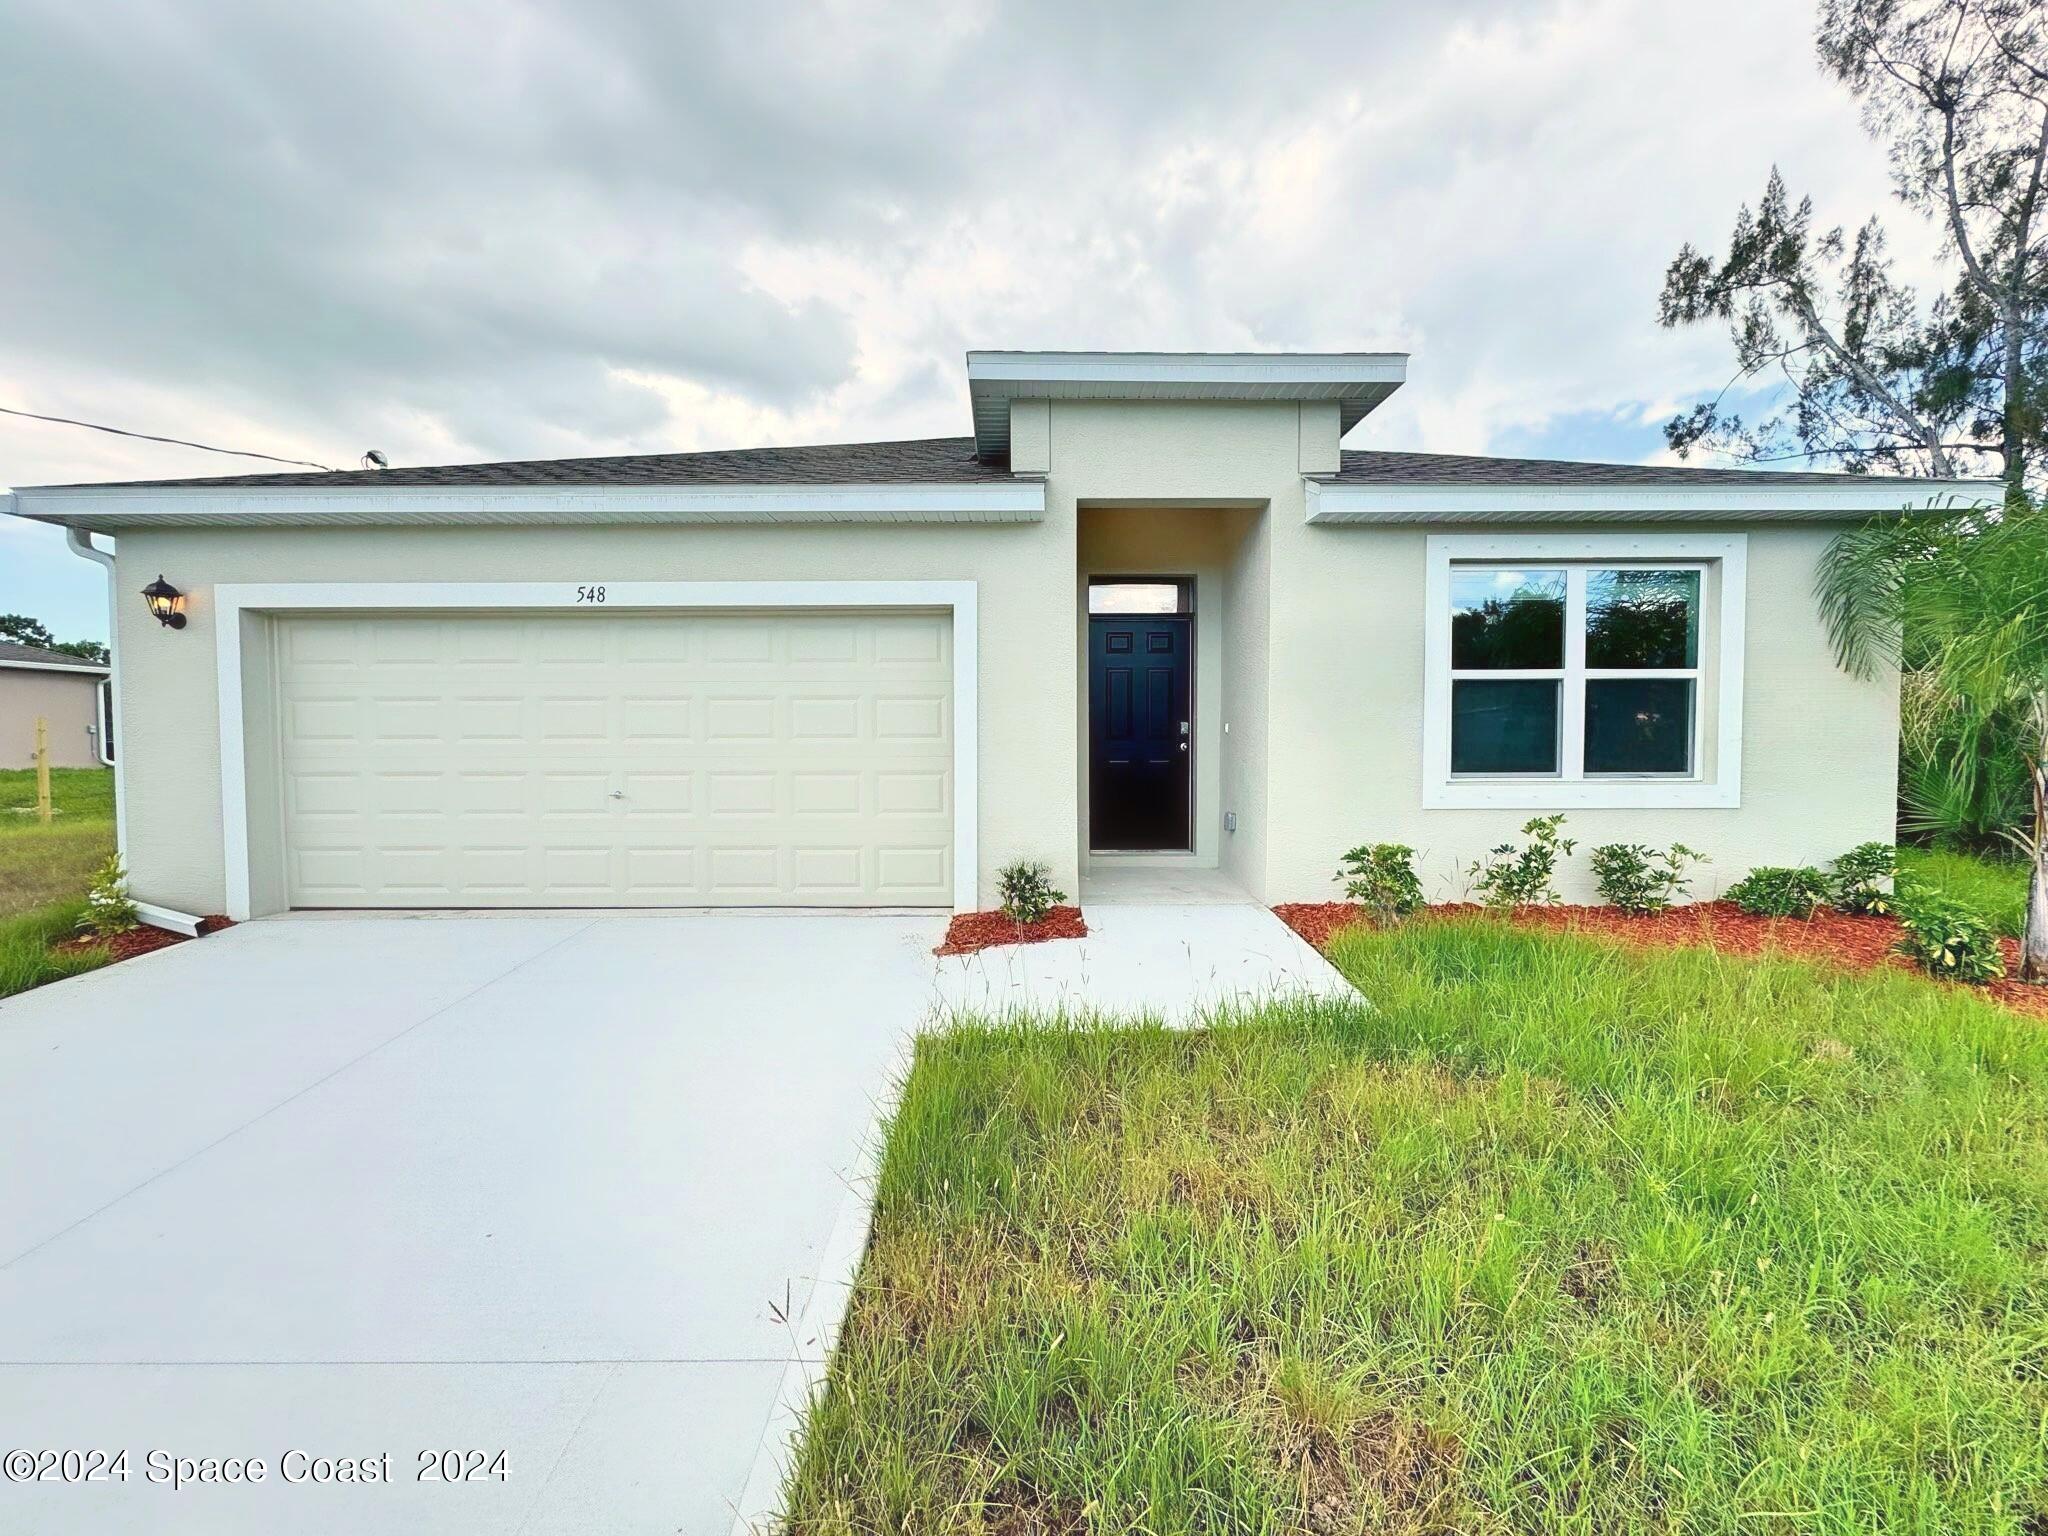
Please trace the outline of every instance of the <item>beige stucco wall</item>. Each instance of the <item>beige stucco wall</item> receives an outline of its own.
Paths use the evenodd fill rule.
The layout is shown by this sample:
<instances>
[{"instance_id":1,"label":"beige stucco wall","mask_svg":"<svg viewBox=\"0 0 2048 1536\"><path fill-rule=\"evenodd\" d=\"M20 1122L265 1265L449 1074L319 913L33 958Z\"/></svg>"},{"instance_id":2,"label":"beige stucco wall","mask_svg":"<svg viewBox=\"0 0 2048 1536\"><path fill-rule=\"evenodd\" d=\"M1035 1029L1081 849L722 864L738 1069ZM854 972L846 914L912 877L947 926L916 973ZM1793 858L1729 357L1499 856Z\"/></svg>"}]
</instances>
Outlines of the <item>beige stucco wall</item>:
<instances>
[{"instance_id":1,"label":"beige stucco wall","mask_svg":"<svg viewBox=\"0 0 2048 1536\"><path fill-rule=\"evenodd\" d=\"M1056 510L1041 524L987 525L567 528L429 528L126 530L118 541L117 591L137 589L160 571L188 593L188 627L176 632L155 624L138 601L118 605L124 740L135 745L124 770L129 806L129 863L137 896L185 911L218 912L225 902L212 586L232 582L383 582L751 580L974 580L978 588L980 657L978 753L980 900L992 904L994 869L1016 856L1045 858L1067 890L1078 889L1078 867L1070 829L1076 824L1076 719L1060 682L1075 673L1072 509Z\"/></svg>"},{"instance_id":2,"label":"beige stucco wall","mask_svg":"<svg viewBox=\"0 0 2048 1536\"><path fill-rule=\"evenodd\" d=\"M101 767L97 743L99 677L93 675L0 667L0 767L20 768L34 765L35 723L39 716L47 721L48 760L53 767Z\"/></svg>"},{"instance_id":3,"label":"beige stucco wall","mask_svg":"<svg viewBox=\"0 0 2048 1536\"><path fill-rule=\"evenodd\" d=\"M1358 841L1396 841L1414 846L1431 900L1462 894L1462 869L1494 845L1515 839L1535 809L1425 809L1422 804L1424 529L1322 526L1277 517L1272 525L1274 608L1269 702L1273 743L1268 787L1276 813L1267 858L1270 900L1328 899L1337 854ZM1566 832L1581 844L1559 884L1567 899L1594 899L1586 850L1602 842L1686 843L1713 858L1695 877L1694 895L1713 895L1756 864L1822 863L1858 842L1894 837L1898 715L1896 683L1859 682L1835 666L1811 593L1814 569L1834 529L1805 525L1663 526L1634 529L1604 526L1602 532L1748 534L1741 805L1735 808L1567 809ZM1483 532L1559 532L1491 526Z\"/></svg>"}]
</instances>

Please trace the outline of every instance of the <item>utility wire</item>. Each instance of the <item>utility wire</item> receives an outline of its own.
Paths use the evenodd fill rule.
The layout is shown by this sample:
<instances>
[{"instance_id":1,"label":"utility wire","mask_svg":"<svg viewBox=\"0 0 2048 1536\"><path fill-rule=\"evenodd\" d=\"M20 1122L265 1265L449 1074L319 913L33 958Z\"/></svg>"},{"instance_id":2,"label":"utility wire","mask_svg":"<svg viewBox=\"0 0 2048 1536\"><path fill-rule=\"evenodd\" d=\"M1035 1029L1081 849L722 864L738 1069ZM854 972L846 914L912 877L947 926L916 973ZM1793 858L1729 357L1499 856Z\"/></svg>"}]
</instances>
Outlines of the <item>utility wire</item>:
<instances>
[{"instance_id":1,"label":"utility wire","mask_svg":"<svg viewBox=\"0 0 2048 1536\"><path fill-rule=\"evenodd\" d=\"M309 461L295 460L252 451L227 449L192 441L131 431L95 423L0 406L0 413L50 423L70 425L129 438L191 448L209 452L264 460L276 463L305 467L328 472L336 472L329 466Z\"/></svg>"}]
</instances>

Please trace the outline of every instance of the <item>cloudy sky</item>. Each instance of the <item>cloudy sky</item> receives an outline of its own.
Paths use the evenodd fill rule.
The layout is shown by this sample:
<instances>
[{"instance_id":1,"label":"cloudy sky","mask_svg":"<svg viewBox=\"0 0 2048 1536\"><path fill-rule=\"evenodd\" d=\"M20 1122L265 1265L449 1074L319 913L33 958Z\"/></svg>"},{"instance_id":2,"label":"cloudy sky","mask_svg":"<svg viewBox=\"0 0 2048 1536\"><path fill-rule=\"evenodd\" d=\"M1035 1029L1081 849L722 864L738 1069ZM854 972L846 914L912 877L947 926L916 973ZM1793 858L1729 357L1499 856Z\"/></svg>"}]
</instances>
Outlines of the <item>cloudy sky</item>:
<instances>
[{"instance_id":1,"label":"cloudy sky","mask_svg":"<svg viewBox=\"0 0 2048 1536\"><path fill-rule=\"evenodd\" d=\"M348 467L370 446L407 463L959 434L969 430L961 355L968 347L1412 351L1408 385L1355 432L1351 445L1641 460L1659 456L1664 418L1727 381L1725 338L1659 331L1653 309L1664 265L1687 238L1717 247L1774 162L1836 222L1890 207L1882 156L1813 62L1804 0L1723 0L1707 13L1659 0L1356 0L1348 5L869 3L325 0L8 0L0 20L0 404ZM237 472L260 464L0 417L0 485ZM36 614L64 638L105 635L101 581L50 530L0 519L0 610ZM1911 273L1932 259L1931 236L1891 214L1895 245Z\"/></svg>"}]
</instances>

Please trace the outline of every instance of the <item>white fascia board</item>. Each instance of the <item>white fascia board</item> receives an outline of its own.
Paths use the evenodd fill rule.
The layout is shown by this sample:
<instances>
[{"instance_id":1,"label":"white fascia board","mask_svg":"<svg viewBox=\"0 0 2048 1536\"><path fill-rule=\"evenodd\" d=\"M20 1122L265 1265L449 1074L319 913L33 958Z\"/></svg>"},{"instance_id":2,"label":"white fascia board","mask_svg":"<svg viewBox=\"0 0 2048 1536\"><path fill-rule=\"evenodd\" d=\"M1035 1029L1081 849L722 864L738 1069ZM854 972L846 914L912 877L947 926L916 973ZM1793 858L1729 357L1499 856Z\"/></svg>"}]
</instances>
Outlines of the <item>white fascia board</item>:
<instances>
[{"instance_id":1,"label":"white fascia board","mask_svg":"<svg viewBox=\"0 0 2048 1536\"><path fill-rule=\"evenodd\" d=\"M1799 483L1772 485L1770 472L1759 471L1754 484L1594 486L1380 485L1304 480L1309 524L1374 524L1708 520L1826 521L1898 512L1999 506L2004 498L2003 482L1979 480L1892 482L1840 486Z\"/></svg>"},{"instance_id":2,"label":"white fascia board","mask_svg":"<svg viewBox=\"0 0 2048 1536\"><path fill-rule=\"evenodd\" d=\"M1397 384L1404 382L1408 354L1395 352L1308 354L1045 352L970 351L967 355L969 381L1015 385L1155 385L1199 387L1208 385L1311 386ZM1012 388L1007 393L1020 396L1027 390Z\"/></svg>"},{"instance_id":3,"label":"white fascia board","mask_svg":"<svg viewBox=\"0 0 2048 1536\"><path fill-rule=\"evenodd\" d=\"M780 486L443 486L62 488L17 490L0 508L36 520L94 530L155 526L573 524L948 523L1041 521L1045 511L1045 488L1041 481L1020 480L983 484L859 484Z\"/></svg>"},{"instance_id":4,"label":"white fascia board","mask_svg":"<svg viewBox=\"0 0 2048 1536\"><path fill-rule=\"evenodd\" d=\"M102 680L109 675L110 669L102 665L82 662L76 665L22 661L0 658L0 670L38 671L64 674L84 677L95 681Z\"/></svg>"}]
</instances>

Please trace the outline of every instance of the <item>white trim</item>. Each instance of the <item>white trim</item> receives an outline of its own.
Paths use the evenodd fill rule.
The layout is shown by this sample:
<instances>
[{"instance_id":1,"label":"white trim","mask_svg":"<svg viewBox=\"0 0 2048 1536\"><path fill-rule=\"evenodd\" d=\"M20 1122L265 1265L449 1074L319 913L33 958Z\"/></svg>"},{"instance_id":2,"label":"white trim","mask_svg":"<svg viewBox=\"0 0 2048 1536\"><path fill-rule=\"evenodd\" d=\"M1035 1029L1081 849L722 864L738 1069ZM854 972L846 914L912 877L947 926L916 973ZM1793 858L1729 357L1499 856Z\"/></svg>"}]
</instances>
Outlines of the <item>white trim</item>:
<instances>
[{"instance_id":1,"label":"white trim","mask_svg":"<svg viewBox=\"0 0 2048 1536\"><path fill-rule=\"evenodd\" d=\"M978 584L973 581L751 581L639 582L594 580L583 582L282 583L224 584L213 587L227 915L238 922L250 917L252 877L245 756L241 617L248 612L511 610L623 610L785 608L945 608L952 618L954 761L954 912L975 911L978 889ZM577 593L601 586L605 592L602 606L579 600Z\"/></svg>"},{"instance_id":2,"label":"white trim","mask_svg":"<svg viewBox=\"0 0 2048 1536\"><path fill-rule=\"evenodd\" d=\"M1514 808L1523 809L1733 807L1740 805L1747 536L1659 534L1603 535L1504 535L1449 534L1428 536L1425 560L1425 644L1422 802L1425 808ZM1718 582L1703 582L1702 648L1715 657L1714 695L1718 717L1702 724L1701 741L1713 741L1712 778L1683 779L1453 778L1450 771L1450 574L1452 562L1660 560L1703 562L1718 567ZM1708 590L1718 585L1718 602L1709 601Z\"/></svg>"},{"instance_id":3,"label":"white trim","mask_svg":"<svg viewBox=\"0 0 2048 1536\"><path fill-rule=\"evenodd\" d=\"M110 669L103 665L81 662L76 665L71 665L0 659L0 670L19 670L55 672L88 677L96 680L103 680L110 675Z\"/></svg>"},{"instance_id":4,"label":"white trim","mask_svg":"<svg viewBox=\"0 0 2048 1536\"><path fill-rule=\"evenodd\" d=\"M1620 486L1402 485L1345 483L1305 479L1306 521L1312 524L1451 522L1650 520L1834 520L1904 511L2002 505L2005 487L1998 481L1875 481L1837 486L1785 481L1767 471L1756 471L1749 482Z\"/></svg>"},{"instance_id":5,"label":"white trim","mask_svg":"<svg viewBox=\"0 0 2048 1536\"><path fill-rule=\"evenodd\" d=\"M141 526L493 524L520 525L637 524L994 523L1041 521L1045 513L1045 487L1036 480L1007 480L997 483L925 484L835 484L772 486L381 485L358 482L277 487L211 486L203 482L155 487L91 486L23 489L13 493L11 510L25 518L99 530Z\"/></svg>"},{"instance_id":6,"label":"white trim","mask_svg":"<svg viewBox=\"0 0 2048 1536\"><path fill-rule=\"evenodd\" d=\"M1348 430L1403 383L1409 354L1398 352L1276 354L1270 353L1042 352L970 350L965 357L978 456L990 463L1006 462L1010 451L1010 405L1013 400L1042 398L1138 401L1200 400L1253 402L1338 401L1340 431Z\"/></svg>"}]
</instances>

